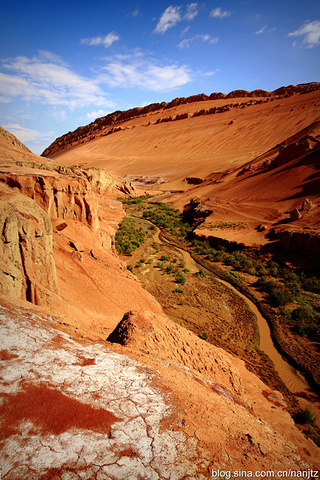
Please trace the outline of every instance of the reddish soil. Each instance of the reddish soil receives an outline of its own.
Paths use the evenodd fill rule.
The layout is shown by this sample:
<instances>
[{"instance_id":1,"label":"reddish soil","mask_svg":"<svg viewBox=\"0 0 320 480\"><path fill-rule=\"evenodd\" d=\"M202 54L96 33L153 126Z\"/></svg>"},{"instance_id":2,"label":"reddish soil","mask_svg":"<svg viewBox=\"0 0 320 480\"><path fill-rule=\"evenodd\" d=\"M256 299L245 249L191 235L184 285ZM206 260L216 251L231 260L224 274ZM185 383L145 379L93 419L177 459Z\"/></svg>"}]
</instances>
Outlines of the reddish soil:
<instances>
[{"instance_id":1,"label":"reddish soil","mask_svg":"<svg viewBox=\"0 0 320 480\"><path fill-rule=\"evenodd\" d=\"M0 361L6 361L14 358L18 358L18 355L12 353L6 350L1 350L0 353Z\"/></svg>"},{"instance_id":2,"label":"reddish soil","mask_svg":"<svg viewBox=\"0 0 320 480\"><path fill-rule=\"evenodd\" d=\"M30 420L35 427L39 428L45 432L57 435L72 428L91 430L109 435L111 425L120 419L107 410L101 409L95 409L90 405L82 403L61 393L60 391L49 388L45 385L36 385L28 384L24 386L24 390L14 395L4 395L4 401L0 406L0 415L2 419L2 425L0 439L2 440L19 431L19 424L24 420Z\"/></svg>"}]
</instances>

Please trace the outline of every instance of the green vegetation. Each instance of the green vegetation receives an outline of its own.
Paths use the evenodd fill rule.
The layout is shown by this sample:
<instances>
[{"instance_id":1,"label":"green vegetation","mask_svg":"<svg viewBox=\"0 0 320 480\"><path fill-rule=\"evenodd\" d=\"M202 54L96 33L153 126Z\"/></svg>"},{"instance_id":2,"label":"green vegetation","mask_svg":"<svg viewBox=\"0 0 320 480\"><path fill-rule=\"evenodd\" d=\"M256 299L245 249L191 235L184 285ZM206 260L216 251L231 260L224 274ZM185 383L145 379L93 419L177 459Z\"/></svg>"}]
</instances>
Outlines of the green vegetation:
<instances>
[{"instance_id":1,"label":"green vegetation","mask_svg":"<svg viewBox=\"0 0 320 480\"><path fill-rule=\"evenodd\" d=\"M222 262L233 269L229 271L229 281L238 283L243 281L241 275L245 273L253 277L251 281L258 289L266 294L271 306L275 309L275 313L280 314L281 318L292 330L300 335L309 335L313 337L320 334L320 299L311 298L309 292L320 293L320 279L314 276L309 277L303 272L296 271L285 266L283 267L268 256L263 254L257 249L248 249L229 252L222 246L214 248L206 241L200 241L195 239L191 242L197 253L204 256L208 260L212 262Z\"/></svg>"},{"instance_id":2,"label":"green vegetation","mask_svg":"<svg viewBox=\"0 0 320 480\"><path fill-rule=\"evenodd\" d=\"M178 287L176 287L173 291L173 293L183 293L183 289L182 289Z\"/></svg>"},{"instance_id":3,"label":"green vegetation","mask_svg":"<svg viewBox=\"0 0 320 480\"><path fill-rule=\"evenodd\" d=\"M251 248L245 248L241 250L229 251L224 246L212 247L209 242L192 239L191 244L197 252L211 262L223 262L228 268L228 274L230 282L239 284L247 280L256 288L265 294L275 313L280 317L280 321L286 324L296 334L309 336L313 339L320 335L320 300L315 294L320 294L320 278L313 276L308 276L303 272L281 265L268 255L262 254L259 249ZM196 224L192 225L183 221L183 215L177 210L162 202L156 202L145 196L122 200L123 203L135 211L142 211L143 217L180 238L189 238ZM129 254L144 241L144 231L136 228L134 220L126 218L122 223L116 236L116 248L121 253ZM183 261L179 262L182 272L173 266L178 260L163 254L157 264L158 268L165 274L174 274L176 283L183 284L187 281L183 273L190 273ZM224 229L239 229L246 228L246 224L242 222L230 222L219 220L208 227ZM156 241L152 245L156 252L161 252L160 245ZM197 273L200 278L204 276L204 269Z\"/></svg>"},{"instance_id":4,"label":"green vegetation","mask_svg":"<svg viewBox=\"0 0 320 480\"><path fill-rule=\"evenodd\" d=\"M293 310L291 314L292 318L295 322L295 327L297 332L301 335L303 335L307 333L312 334L316 334L318 330L320 322L320 315L314 311L310 304L305 306L301 306Z\"/></svg>"},{"instance_id":5,"label":"green vegetation","mask_svg":"<svg viewBox=\"0 0 320 480\"><path fill-rule=\"evenodd\" d=\"M243 222L231 222L220 220L218 222L217 220L214 224L210 223L206 224L206 227L211 230L212 229L243 229L247 227L247 224Z\"/></svg>"},{"instance_id":6,"label":"green vegetation","mask_svg":"<svg viewBox=\"0 0 320 480\"><path fill-rule=\"evenodd\" d=\"M311 425L309 426L313 426L317 418L315 414L310 408L307 408L303 410L298 410L300 411L296 414L296 418L295 419L297 423Z\"/></svg>"},{"instance_id":7,"label":"green vegetation","mask_svg":"<svg viewBox=\"0 0 320 480\"><path fill-rule=\"evenodd\" d=\"M148 207L143 209L143 218L147 219L151 221L161 228L165 229L171 233L181 237L185 237L192 231L192 227L188 223L183 221L183 216L178 210L173 208L167 204L160 202L149 202Z\"/></svg>"},{"instance_id":8,"label":"green vegetation","mask_svg":"<svg viewBox=\"0 0 320 480\"><path fill-rule=\"evenodd\" d=\"M141 228L136 228L136 223L131 217L126 217L120 225L115 237L115 246L117 251L127 255L131 255L133 251L139 247L141 243L145 242L145 234Z\"/></svg>"},{"instance_id":9,"label":"green vegetation","mask_svg":"<svg viewBox=\"0 0 320 480\"><path fill-rule=\"evenodd\" d=\"M201 268L199 272L196 274L200 277L205 278L206 276L206 274L205 274L203 269Z\"/></svg>"},{"instance_id":10,"label":"green vegetation","mask_svg":"<svg viewBox=\"0 0 320 480\"><path fill-rule=\"evenodd\" d=\"M145 196L140 196L136 197L123 199L124 198L122 198L117 199L123 203L123 204L128 205L140 205L146 200L150 198L149 196L143 195Z\"/></svg>"},{"instance_id":11,"label":"green vegetation","mask_svg":"<svg viewBox=\"0 0 320 480\"><path fill-rule=\"evenodd\" d=\"M320 436L316 434L316 436L315 434L313 438L312 438L315 444L319 447L320 447Z\"/></svg>"},{"instance_id":12,"label":"green vegetation","mask_svg":"<svg viewBox=\"0 0 320 480\"><path fill-rule=\"evenodd\" d=\"M152 246L158 253L161 249L160 246L158 243L154 242L153 241Z\"/></svg>"},{"instance_id":13,"label":"green vegetation","mask_svg":"<svg viewBox=\"0 0 320 480\"><path fill-rule=\"evenodd\" d=\"M209 333L207 331L203 331L200 337L202 339L206 341L209 339Z\"/></svg>"},{"instance_id":14,"label":"green vegetation","mask_svg":"<svg viewBox=\"0 0 320 480\"><path fill-rule=\"evenodd\" d=\"M186 281L186 279L180 271L177 271L175 274L175 283L178 283L184 285Z\"/></svg>"},{"instance_id":15,"label":"green vegetation","mask_svg":"<svg viewBox=\"0 0 320 480\"><path fill-rule=\"evenodd\" d=\"M306 278L305 275L302 275L302 282L303 288L307 291L315 293L320 293L320 279L315 277L314 276L310 278Z\"/></svg>"}]
</instances>

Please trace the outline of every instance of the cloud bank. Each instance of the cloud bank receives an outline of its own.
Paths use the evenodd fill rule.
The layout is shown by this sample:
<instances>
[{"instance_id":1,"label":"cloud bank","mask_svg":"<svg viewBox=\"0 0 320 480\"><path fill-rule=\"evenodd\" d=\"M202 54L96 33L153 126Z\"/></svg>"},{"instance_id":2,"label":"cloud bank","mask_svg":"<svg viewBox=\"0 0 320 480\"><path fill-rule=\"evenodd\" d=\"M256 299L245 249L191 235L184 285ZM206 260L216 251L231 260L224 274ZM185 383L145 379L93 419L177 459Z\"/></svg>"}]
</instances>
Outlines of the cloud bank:
<instances>
[{"instance_id":1,"label":"cloud bank","mask_svg":"<svg viewBox=\"0 0 320 480\"><path fill-rule=\"evenodd\" d=\"M194 42L200 41L202 42L206 42L210 44L214 44L218 42L219 41L219 37L212 37L208 34L202 35L203 34L199 34L187 39L185 39L181 41L178 45L179 48L188 48Z\"/></svg>"},{"instance_id":2,"label":"cloud bank","mask_svg":"<svg viewBox=\"0 0 320 480\"><path fill-rule=\"evenodd\" d=\"M81 44L83 44L91 46L98 46L102 45L106 48L110 47L114 42L119 40L121 38L113 32L111 32L104 36L100 36L89 38L85 38L81 40Z\"/></svg>"},{"instance_id":3,"label":"cloud bank","mask_svg":"<svg viewBox=\"0 0 320 480\"><path fill-rule=\"evenodd\" d=\"M227 17L231 15L231 12L226 10L224 12L221 7L217 7L211 11L209 16L215 18L223 18Z\"/></svg>"},{"instance_id":4,"label":"cloud bank","mask_svg":"<svg viewBox=\"0 0 320 480\"><path fill-rule=\"evenodd\" d=\"M183 15L181 6L169 6L162 14L159 20L155 29L154 28L154 33L165 33L168 29L173 27L183 20L187 20L190 21L194 19L198 14L198 4L195 2L187 5L185 14Z\"/></svg>"},{"instance_id":5,"label":"cloud bank","mask_svg":"<svg viewBox=\"0 0 320 480\"><path fill-rule=\"evenodd\" d=\"M303 37L303 44L305 44L307 48L311 48L320 45L320 20L311 21L307 20L304 24L300 26L297 30L288 34L288 36Z\"/></svg>"}]
</instances>

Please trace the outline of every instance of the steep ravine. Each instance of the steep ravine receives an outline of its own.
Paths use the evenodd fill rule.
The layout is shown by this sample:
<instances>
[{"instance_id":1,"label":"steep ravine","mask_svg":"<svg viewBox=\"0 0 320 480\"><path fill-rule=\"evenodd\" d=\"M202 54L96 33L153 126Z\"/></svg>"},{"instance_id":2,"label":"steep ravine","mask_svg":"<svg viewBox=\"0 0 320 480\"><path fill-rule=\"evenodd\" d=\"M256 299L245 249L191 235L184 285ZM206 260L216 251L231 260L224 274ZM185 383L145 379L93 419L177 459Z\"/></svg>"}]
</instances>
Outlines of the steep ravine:
<instances>
[{"instance_id":1,"label":"steep ravine","mask_svg":"<svg viewBox=\"0 0 320 480\"><path fill-rule=\"evenodd\" d=\"M298 401L301 408L311 408L316 414L318 419L320 419L320 401L310 385L302 374L285 360L283 356L279 353L273 342L270 328L267 321L252 300L229 282L225 281L215 273L205 268L206 275L213 278L230 289L239 297L244 300L249 309L256 318L259 337L259 347L269 358L272 361L276 371L284 384L295 397ZM153 235L153 240L171 249L172 253L179 251L186 265L189 269L191 273L198 273L204 266L198 263L199 258L194 258L194 255L180 246L179 248L176 243L157 227L147 220L142 220L138 217L134 217L144 223L153 225L155 228Z\"/></svg>"}]
</instances>

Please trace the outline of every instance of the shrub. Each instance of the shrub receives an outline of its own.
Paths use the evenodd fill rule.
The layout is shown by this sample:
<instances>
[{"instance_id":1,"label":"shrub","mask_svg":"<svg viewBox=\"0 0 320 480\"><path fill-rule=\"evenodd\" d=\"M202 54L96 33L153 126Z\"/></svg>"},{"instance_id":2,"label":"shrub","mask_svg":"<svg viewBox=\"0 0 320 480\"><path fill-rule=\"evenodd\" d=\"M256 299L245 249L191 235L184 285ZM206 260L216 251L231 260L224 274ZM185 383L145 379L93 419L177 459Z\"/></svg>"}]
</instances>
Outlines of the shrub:
<instances>
[{"instance_id":1,"label":"shrub","mask_svg":"<svg viewBox=\"0 0 320 480\"><path fill-rule=\"evenodd\" d=\"M302 283L304 289L311 292L316 293L320 293L320 279L315 277L310 277L312 278L303 278Z\"/></svg>"},{"instance_id":2,"label":"shrub","mask_svg":"<svg viewBox=\"0 0 320 480\"><path fill-rule=\"evenodd\" d=\"M203 278L206 277L206 274L205 274L203 269L201 268L199 272L198 271L197 275Z\"/></svg>"},{"instance_id":3,"label":"shrub","mask_svg":"<svg viewBox=\"0 0 320 480\"><path fill-rule=\"evenodd\" d=\"M262 277L268 275L268 271L265 267L264 265L261 265L258 270L259 277L260 276Z\"/></svg>"},{"instance_id":4,"label":"shrub","mask_svg":"<svg viewBox=\"0 0 320 480\"><path fill-rule=\"evenodd\" d=\"M126 217L121 223L115 237L115 245L116 249L119 253L123 253L127 255L131 255L134 250L139 247L141 243L145 242L145 234L141 228L138 229L134 220L130 217Z\"/></svg>"},{"instance_id":5,"label":"shrub","mask_svg":"<svg viewBox=\"0 0 320 480\"><path fill-rule=\"evenodd\" d=\"M290 290L285 286L273 280L269 280L263 277L257 281L257 285L264 291L269 294L269 298L271 303L274 307L277 307L285 305L291 302L294 298L294 297Z\"/></svg>"},{"instance_id":6,"label":"shrub","mask_svg":"<svg viewBox=\"0 0 320 480\"><path fill-rule=\"evenodd\" d=\"M294 321L295 319L296 325L296 330L301 336L307 333L314 334L318 332L319 326L319 315L309 306L301 306L292 311L292 317Z\"/></svg>"},{"instance_id":7,"label":"shrub","mask_svg":"<svg viewBox=\"0 0 320 480\"><path fill-rule=\"evenodd\" d=\"M302 291L301 288L300 283L299 283L295 281L291 281L286 283L286 287L289 289L293 296L298 297L300 296Z\"/></svg>"},{"instance_id":8,"label":"shrub","mask_svg":"<svg viewBox=\"0 0 320 480\"><path fill-rule=\"evenodd\" d=\"M181 272L177 271L179 272L176 272L175 277L175 282L184 285L186 281L186 279Z\"/></svg>"},{"instance_id":9,"label":"shrub","mask_svg":"<svg viewBox=\"0 0 320 480\"><path fill-rule=\"evenodd\" d=\"M307 408L303 410L299 410L299 411L296 415L296 422L302 424L314 425L314 424L317 419L317 418L314 412L308 407Z\"/></svg>"},{"instance_id":10,"label":"shrub","mask_svg":"<svg viewBox=\"0 0 320 480\"><path fill-rule=\"evenodd\" d=\"M158 253L160 251L161 249L158 243L154 242L153 241L152 246Z\"/></svg>"},{"instance_id":11,"label":"shrub","mask_svg":"<svg viewBox=\"0 0 320 480\"><path fill-rule=\"evenodd\" d=\"M173 293L183 293L183 289L182 289L178 287L176 287L173 291Z\"/></svg>"},{"instance_id":12,"label":"shrub","mask_svg":"<svg viewBox=\"0 0 320 480\"><path fill-rule=\"evenodd\" d=\"M312 439L317 446L320 447L320 436L318 435L314 435L314 437Z\"/></svg>"},{"instance_id":13,"label":"shrub","mask_svg":"<svg viewBox=\"0 0 320 480\"><path fill-rule=\"evenodd\" d=\"M170 257L166 256L167 255L162 255L160 259L160 260L164 262L169 261L170 261Z\"/></svg>"},{"instance_id":14,"label":"shrub","mask_svg":"<svg viewBox=\"0 0 320 480\"><path fill-rule=\"evenodd\" d=\"M200 337L202 339L206 341L207 341L209 337L209 333L207 331L203 331Z\"/></svg>"},{"instance_id":15,"label":"shrub","mask_svg":"<svg viewBox=\"0 0 320 480\"><path fill-rule=\"evenodd\" d=\"M284 286L280 284L278 286L274 287L269 295L270 301L273 306L277 307L285 305L291 302L294 298L292 294L289 289L285 286Z\"/></svg>"}]
</instances>

